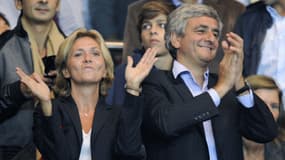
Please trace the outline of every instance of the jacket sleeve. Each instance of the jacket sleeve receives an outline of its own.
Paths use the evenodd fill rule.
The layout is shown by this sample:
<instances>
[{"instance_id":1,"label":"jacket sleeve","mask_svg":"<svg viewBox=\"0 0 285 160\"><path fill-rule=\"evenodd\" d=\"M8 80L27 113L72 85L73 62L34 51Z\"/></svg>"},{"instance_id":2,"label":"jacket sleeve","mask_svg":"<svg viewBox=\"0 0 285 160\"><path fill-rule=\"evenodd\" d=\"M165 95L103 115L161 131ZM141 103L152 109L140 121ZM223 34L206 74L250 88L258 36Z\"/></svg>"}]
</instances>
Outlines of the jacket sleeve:
<instances>
[{"instance_id":1,"label":"jacket sleeve","mask_svg":"<svg viewBox=\"0 0 285 160\"><path fill-rule=\"evenodd\" d=\"M51 128L49 127L51 126L55 126L55 122L54 117L56 116L52 115L51 117L46 117L44 116L40 105L38 105L35 110L34 115L34 119L33 132L34 142L38 148L44 159L51 160L56 159L54 155L55 155L55 138Z\"/></svg>"},{"instance_id":2,"label":"jacket sleeve","mask_svg":"<svg viewBox=\"0 0 285 160\"><path fill-rule=\"evenodd\" d=\"M240 128L243 135L245 137L254 141L261 143L265 143L271 141L276 137L278 133L278 129L277 124L275 121L271 112L266 105L259 97L254 94L254 106L250 108L241 107L240 120Z\"/></svg>"},{"instance_id":3,"label":"jacket sleeve","mask_svg":"<svg viewBox=\"0 0 285 160\"><path fill-rule=\"evenodd\" d=\"M143 160L147 157L144 155L146 155L144 147L142 143L141 132L142 113L143 109L143 97L141 96L133 96L127 93L126 94L125 101L121 111L118 135L117 143L116 148L117 155L119 155L119 159L126 160Z\"/></svg>"},{"instance_id":4,"label":"jacket sleeve","mask_svg":"<svg viewBox=\"0 0 285 160\"><path fill-rule=\"evenodd\" d=\"M69 156L71 152L67 146L67 142L65 141L64 130L62 125L61 116L58 110L58 104L53 99L52 104L52 115L50 116L44 116L42 109L40 105L38 105L34 113L34 117L33 136L35 145L37 146L44 160L68 160L73 159Z\"/></svg>"},{"instance_id":5,"label":"jacket sleeve","mask_svg":"<svg viewBox=\"0 0 285 160\"><path fill-rule=\"evenodd\" d=\"M24 97L24 96L20 90L20 83L21 82L17 81L16 82L6 85L1 88L0 99L0 122L6 119L12 115L16 112L17 112L21 105L22 104L28 99Z\"/></svg>"}]
</instances>

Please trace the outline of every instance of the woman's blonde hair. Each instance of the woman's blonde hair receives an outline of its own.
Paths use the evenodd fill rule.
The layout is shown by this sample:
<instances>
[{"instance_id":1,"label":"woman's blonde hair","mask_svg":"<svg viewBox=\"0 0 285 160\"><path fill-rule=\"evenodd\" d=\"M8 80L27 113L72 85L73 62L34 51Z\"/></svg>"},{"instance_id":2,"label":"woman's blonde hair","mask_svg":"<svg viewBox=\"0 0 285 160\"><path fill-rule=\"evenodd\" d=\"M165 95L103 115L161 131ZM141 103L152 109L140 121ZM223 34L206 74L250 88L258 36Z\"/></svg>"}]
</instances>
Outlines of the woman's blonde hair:
<instances>
[{"instance_id":1,"label":"woman's blonde hair","mask_svg":"<svg viewBox=\"0 0 285 160\"><path fill-rule=\"evenodd\" d=\"M71 53L72 48L78 38L87 37L94 39L99 45L105 62L106 71L107 71L106 77L103 78L100 83L100 95L105 96L107 95L107 90L111 87L113 79L114 79L113 68L113 63L111 55L108 49L105 44L104 40L101 35L100 33L95 30L78 29L65 39L60 46L55 62L57 73L54 90L57 95L62 96L66 96L64 97L70 96L71 92L71 85L70 80L69 78L65 78L63 72L66 68L68 58Z\"/></svg>"},{"instance_id":2,"label":"woman's blonde hair","mask_svg":"<svg viewBox=\"0 0 285 160\"><path fill-rule=\"evenodd\" d=\"M279 88L275 81L270 77L262 75L252 75L246 78L246 79L250 84L252 88L252 89L256 90L257 89L275 89L279 90Z\"/></svg>"}]
</instances>

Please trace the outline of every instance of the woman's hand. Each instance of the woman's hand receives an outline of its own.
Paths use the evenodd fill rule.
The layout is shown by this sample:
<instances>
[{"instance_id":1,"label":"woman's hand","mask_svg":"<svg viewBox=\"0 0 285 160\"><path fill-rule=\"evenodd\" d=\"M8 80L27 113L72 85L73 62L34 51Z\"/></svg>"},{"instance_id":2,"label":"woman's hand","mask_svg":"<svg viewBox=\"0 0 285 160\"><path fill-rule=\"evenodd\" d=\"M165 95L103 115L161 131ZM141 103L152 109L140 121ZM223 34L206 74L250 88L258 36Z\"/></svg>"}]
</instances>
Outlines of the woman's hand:
<instances>
[{"instance_id":1,"label":"woman's hand","mask_svg":"<svg viewBox=\"0 0 285 160\"><path fill-rule=\"evenodd\" d=\"M45 83L40 75L36 73L34 73L30 76L29 76L25 73L24 73L22 69L17 67L16 69L16 73L19 77L22 84L21 84L25 90L28 90L34 96L39 99L40 103L41 103L44 114L47 116L51 115L51 99L50 94L51 96L50 90L46 83Z\"/></svg>"},{"instance_id":2,"label":"woman's hand","mask_svg":"<svg viewBox=\"0 0 285 160\"><path fill-rule=\"evenodd\" d=\"M22 69L17 67L16 70L16 72L20 79L21 83L23 83L30 91L33 95L33 96L37 97L40 101L49 101L50 99L50 90L39 74L35 73L34 73L30 76L29 76L25 73L24 73Z\"/></svg>"},{"instance_id":3,"label":"woman's hand","mask_svg":"<svg viewBox=\"0 0 285 160\"><path fill-rule=\"evenodd\" d=\"M134 93L135 95L139 95L141 84L142 82L150 72L153 66L157 59L155 56L156 56L157 50L156 48L151 48L147 49L143 56L140 60L138 64L134 67L133 66L133 60L129 55L128 60L125 74L126 82L126 87L127 91L135 91L131 93Z\"/></svg>"}]
</instances>

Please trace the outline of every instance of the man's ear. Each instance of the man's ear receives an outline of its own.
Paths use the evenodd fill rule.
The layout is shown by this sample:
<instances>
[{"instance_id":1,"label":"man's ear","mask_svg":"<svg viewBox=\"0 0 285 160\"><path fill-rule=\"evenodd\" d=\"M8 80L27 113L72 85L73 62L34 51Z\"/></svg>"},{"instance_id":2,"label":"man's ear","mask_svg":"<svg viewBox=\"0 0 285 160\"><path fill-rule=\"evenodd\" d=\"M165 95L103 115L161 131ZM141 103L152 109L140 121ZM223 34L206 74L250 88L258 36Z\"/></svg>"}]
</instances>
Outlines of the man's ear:
<instances>
[{"instance_id":1,"label":"man's ear","mask_svg":"<svg viewBox=\"0 0 285 160\"><path fill-rule=\"evenodd\" d=\"M181 47L181 37L177 36L177 34L173 33L171 33L171 35L170 40L173 47L178 49L179 48Z\"/></svg>"},{"instance_id":2,"label":"man's ear","mask_svg":"<svg viewBox=\"0 0 285 160\"><path fill-rule=\"evenodd\" d=\"M17 10L22 10L22 0L15 0L15 6Z\"/></svg>"},{"instance_id":3,"label":"man's ear","mask_svg":"<svg viewBox=\"0 0 285 160\"><path fill-rule=\"evenodd\" d=\"M56 10L56 12L59 12L60 10L61 1L59 0L58 0Z\"/></svg>"},{"instance_id":4,"label":"man's ear","mask_svg":"<svg viewBox=\"0 0 285 160\"><path fill-rule=\"evenodd\" d=\"M63 69L62 71L64 78L70 78L71 77L69 72L67 68Z\"/></svg>"}]
</instances>

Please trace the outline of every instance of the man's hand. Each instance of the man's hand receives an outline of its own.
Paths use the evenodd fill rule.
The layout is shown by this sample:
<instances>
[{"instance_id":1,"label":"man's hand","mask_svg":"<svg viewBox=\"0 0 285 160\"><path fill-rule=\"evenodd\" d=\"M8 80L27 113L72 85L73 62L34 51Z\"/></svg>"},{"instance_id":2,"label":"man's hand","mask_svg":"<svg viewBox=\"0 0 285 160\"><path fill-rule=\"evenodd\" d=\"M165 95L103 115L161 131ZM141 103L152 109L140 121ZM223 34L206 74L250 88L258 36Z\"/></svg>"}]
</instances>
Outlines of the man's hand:
<instances>
[{"instance_id":1,"label":"man's hand","mask_svg":"<svg viewBox=\"0 0 285 160\"><path fill-rule=\"evenodd\" d=\"M243 64L243 56L244 58L243 49L243 39L236 34L232 32L231 32L227 34L226 35L226 40L222 41L222 47L224 51L224 56L220 64L219 69L219 79L217 85L214 87L215 89L222 98L229 90L235 86L236 88L240 85L242 80L243 80L242 74Z\"/></svg>"}]
</instances>

